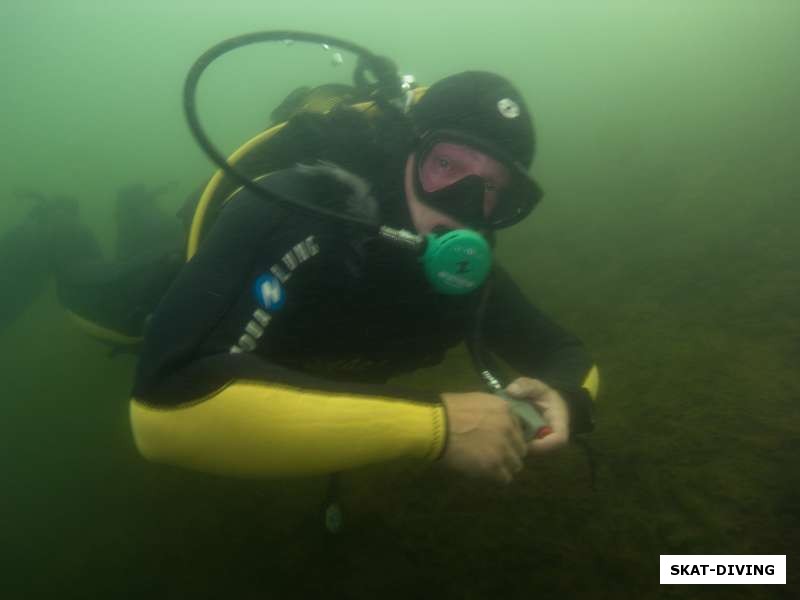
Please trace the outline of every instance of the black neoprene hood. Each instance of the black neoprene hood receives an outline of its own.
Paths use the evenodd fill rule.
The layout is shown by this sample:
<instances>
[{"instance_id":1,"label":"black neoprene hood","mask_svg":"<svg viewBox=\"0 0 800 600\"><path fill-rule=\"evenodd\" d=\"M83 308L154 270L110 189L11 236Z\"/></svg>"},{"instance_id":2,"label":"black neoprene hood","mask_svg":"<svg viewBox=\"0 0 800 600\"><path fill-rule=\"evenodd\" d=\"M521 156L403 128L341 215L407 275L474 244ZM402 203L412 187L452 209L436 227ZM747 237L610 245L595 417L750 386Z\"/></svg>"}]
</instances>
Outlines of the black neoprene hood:
<instances>
[{"instance_id":1,"label":"black neoprene hood","mask_svg":"<svg viewBox=\"0 0 800 600\"><path fill-rule=\"evenodd\" d=\"M410 114L419 135L438 130L454 130L484 140L487 144L501 149L504 156L498 158L510 159L527 169L531 165L535 150L535 136L530 113L521 95L507 79L493 73L481 71L467 71L443 79L433 84L411 110Z\"/></svg>"}]
</instances>

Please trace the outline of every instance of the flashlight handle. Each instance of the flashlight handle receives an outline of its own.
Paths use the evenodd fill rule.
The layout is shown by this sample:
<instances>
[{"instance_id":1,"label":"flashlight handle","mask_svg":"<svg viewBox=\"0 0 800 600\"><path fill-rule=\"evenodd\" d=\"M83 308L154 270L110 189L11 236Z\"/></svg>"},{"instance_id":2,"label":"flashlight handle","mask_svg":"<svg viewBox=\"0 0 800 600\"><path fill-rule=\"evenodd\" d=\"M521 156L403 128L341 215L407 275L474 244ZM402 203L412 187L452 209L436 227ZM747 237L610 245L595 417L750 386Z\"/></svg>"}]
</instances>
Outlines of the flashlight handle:
<instances>
[{"instance_id":1,"label":"flashlight handle","mask_svg":"<svg viewBox=\"0 0 800 600\"><path fill-rule=\"evenodd\" d=\"M544 420L538 410L529 402L512 397L502 390L498 390L493 393L502 398L508 402L514 415L516 416L522 429L525 440L540 439L551 433L552 429Z\"/></svg>"}]
</instances>

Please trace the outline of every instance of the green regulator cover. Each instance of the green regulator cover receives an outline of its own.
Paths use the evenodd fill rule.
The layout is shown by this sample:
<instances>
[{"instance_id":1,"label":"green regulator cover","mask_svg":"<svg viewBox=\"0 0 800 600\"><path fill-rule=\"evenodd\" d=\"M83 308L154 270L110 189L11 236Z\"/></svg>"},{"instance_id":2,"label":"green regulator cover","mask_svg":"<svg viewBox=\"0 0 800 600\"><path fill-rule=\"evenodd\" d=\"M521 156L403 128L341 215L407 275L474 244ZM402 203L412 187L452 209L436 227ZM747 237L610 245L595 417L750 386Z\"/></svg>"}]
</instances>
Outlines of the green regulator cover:
<instances>
[{"instance_id":1,"label":"green regulator cover","mask_svg":"<svg viewBox=\"0 0 800 600\"><path fill-rule=\"evenodd\" d=\"M421 258L427 278L439 293L454 295L470 293L482 285L491 269L492 258L489 244L483 236L473 230L459 229L440 235L428 234L425 252Z\"/></svg>"}]
</instances>

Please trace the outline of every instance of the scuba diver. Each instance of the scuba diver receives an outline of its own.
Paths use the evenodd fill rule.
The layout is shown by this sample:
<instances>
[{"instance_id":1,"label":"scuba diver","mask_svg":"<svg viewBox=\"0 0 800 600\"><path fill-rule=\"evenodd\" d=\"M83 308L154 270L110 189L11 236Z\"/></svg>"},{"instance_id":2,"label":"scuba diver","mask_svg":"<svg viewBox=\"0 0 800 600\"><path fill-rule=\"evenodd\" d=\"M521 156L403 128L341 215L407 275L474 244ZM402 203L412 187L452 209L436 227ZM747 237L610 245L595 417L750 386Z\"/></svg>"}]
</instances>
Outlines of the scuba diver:
<instances>
[{"instance_id":1,"label":"scuba diver","mask_svg":"<svg viewBox=\"0 0 800 600\"><path fill-rule=\"evenodd\" d=\"M54 240L60 232L74 229L79 222L79 209L77 199L69 196L49 196L33 190L18 190L13 193L20 200L34 203L21 223L3 234L0 240L0 326L0 333L35 301L44 289L49 276L58 267L55 263L58 256L51 251Z\"/></svg>"},{"instance_id":2,"label":"scuba diver","mask_svg":"<svg viewBox=\"0 0 800 600\"><path fill-rule=\"evenodd\" d=\"M130 402L130 418L136 447L149 460L224 475L263 477L330 475L402 458L434 463L467 475L508 484L522 470L528 453L548 453L593 428L592 405L598 389L598 372L581 341L534 307L491 253L497 231L523 221L538 203L543 193L529 173L536 142L531 116L522 95L506 78L486 71L465 71L421 89L369 53L351 45L362 56L351 86L330 85L296 90L272 113L278 122L226 160L205 139L194 114L192 87L210 59L201 56L186 83L184 104L195 138L221 168L200 194L193 194L179 214L186 228L155 210L153 201L165 188L132 187L121 191L116 208L121 230L116 261L105 263L96 251L87 251L59 271L59 299L86 331L115 345L128 345L140 354ZM441 363L447 351L465 341L486 390L455 392L447 381L425 392L387 384L392 377ZM519 376L508 382L499 376L491 355L501 357ZM378 83L364 79L367 64ZM309 42L315 34L292 34ZM224 43L220 54L240 44ZM73 239L88 238L82 229Z\"/></svg>"},{"instance_id":3,"label":"scuba diver","mask_svg":"<svg viewBox=\"0 0 800 600\"><path fill-rule=\"evenodd\" d=\"M130 403L131 424L137 449L149 460L217 474L252 477L320 476L399 459L435 462L467 475L508 483L523 469L526 454L548 452L593 428L592 403L597 391L598 373L581 341L535 308L501 266L495 264L485 282L472 280L470 270L489 269L496 230L518 223L530 213L543 193L527 172L534 157L534 132L530 113L519 91L506 79L491 72L469 71L444 78L425 89L409 89L402 110L374 101L359 106L342 101L325 112L295 109L284 124L271 129L268 143L235 161L242 176L230 181L213 211L201 198L194 213L187 262L152 315L146 334ZM446 381L426 392L386 384L391 377L441 363L447 350L466 340L490 390L457 393ZM461 258L451 271L408 250L420 240L429 248L442 241ZM544 426L528 436L511 402L536 408ZM503 386L488 366L491 352L522 375ZM185 99L190 124L200 142L190 102ZM215 159L228 176L235 160ZM380 228L361 227L362 223L380 223Z\"/></svg>"},{"instance_id":4,"label":"scuba diver","mask_svg":"<svg viewBox=\"0 0 800 600\"><path fill-rule=\"evenodd\" d=\"M36 191L17 191L17 198L35 203L23 221L0 237L0 283L4 292L0 301L0 332L21 314L43 290L49 278L54 278L59 302L76 324L85 332L111 346L114 351L132 351L141 340L147 318L182 265L186 236L185 228L177 217L164 212L156 201L173 187L172 183L151 188L139 183L119 188L114 212L117 234L115 251L110 261L105 259L96 238L80 217L77 198L69 196L52 196Z\"/></svg>"}]
</instances>

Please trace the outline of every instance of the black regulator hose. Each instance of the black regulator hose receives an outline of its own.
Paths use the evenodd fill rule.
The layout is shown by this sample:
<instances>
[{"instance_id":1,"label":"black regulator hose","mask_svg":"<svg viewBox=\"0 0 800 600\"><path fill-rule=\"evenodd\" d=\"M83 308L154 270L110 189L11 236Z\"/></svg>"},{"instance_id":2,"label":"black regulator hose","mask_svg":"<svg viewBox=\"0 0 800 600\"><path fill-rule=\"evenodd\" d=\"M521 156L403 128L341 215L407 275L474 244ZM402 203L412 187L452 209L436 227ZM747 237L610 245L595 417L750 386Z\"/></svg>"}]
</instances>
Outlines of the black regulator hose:
<instances>
[{"instance_id":1,"label":"black regulator hose","mask_svg":"<svg viewBox=\"0 0 800 600\"><path fill-rule=\"evenodd\" d=\"M322 44L326 49L337 48L356 54L359 58L354 75L357 83L363 86L383 109L397 111L405 116L401 101L405 94L402 81L393 62L351 42L319 34L286 30L274 30L247 34L224 40L203 53L192 66L186 78L183 97L185 115L190 129L196 141L208 156L230 179L257 196L309 215L353 224L398 247L414 252L422 262L426 275L436 290L448 294L461 294L468 293L482 284L492 262L489 244L479 233L466 230L456 230L440 236L431 234L423 235L377 223L370 219L304 202L295 194L291 197L264 188L229 162L212 143L202 127L197 113L196 96L199 79L210 64L225 53L255 43L296 41ZM376 78L376 83L369 82L365 76L369 72Z\"/></svg>"},{"instance_id":2,"label":"black regulator hose","mask_svg":"<svg viewBox=\"0 0 800 600\"><path fill-rule=\"evenodd\" d=\"M364 48L348 41L320 34L288 30L271 30L240 35L220 42L201 55L195 62L186 77L183 94L183 106L188 125L195 139L207 156L229 177L257 196L302 210L310 214L325 216L340 221L345 221L377 230L376 224L351 215L317 206L307 205L295 199L284 198L261 187L245 174L229 163L226 158L213 144L203 129L197 113L196 98L198 83L206 68L219 57L233 50L256 43L296 41L321 44L353 53L359 56L356 76L366 82L365 71L369 71L375 78L373 97L382 108L393 109L392 101L402 95L401 83L394 63L387 58L376 55Z\"/></svg>"},{"instance_id":3,"label":"black regulator hose","mask_svg":"<svg viewBox=\"0 0 800 600\"><path fill-rule=\"evenodd\" d=\"M373 96L383 109L389 108L393 109L392 100L401 96L402 92L399 86L398 71L396 65L389 58L373 55L373 61L367 61L360 55L353 73L353 85L362 92ZM375 82L370 82L366 73L372 73L376 80Z\"/></svg>"}]
</instances>

